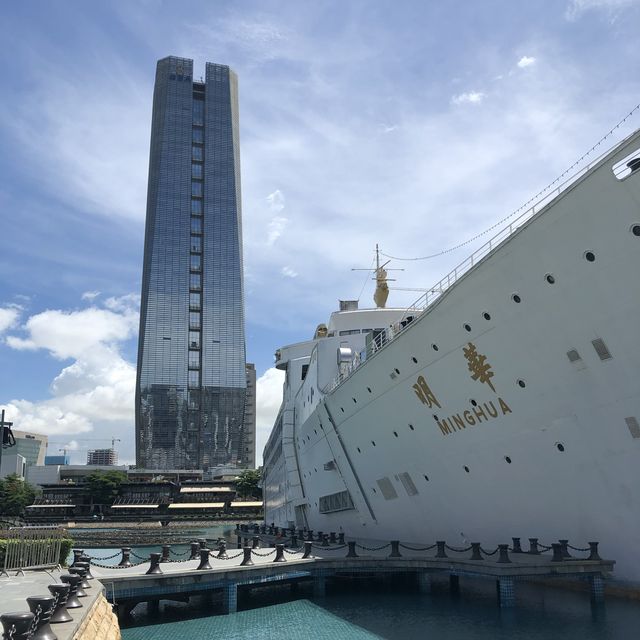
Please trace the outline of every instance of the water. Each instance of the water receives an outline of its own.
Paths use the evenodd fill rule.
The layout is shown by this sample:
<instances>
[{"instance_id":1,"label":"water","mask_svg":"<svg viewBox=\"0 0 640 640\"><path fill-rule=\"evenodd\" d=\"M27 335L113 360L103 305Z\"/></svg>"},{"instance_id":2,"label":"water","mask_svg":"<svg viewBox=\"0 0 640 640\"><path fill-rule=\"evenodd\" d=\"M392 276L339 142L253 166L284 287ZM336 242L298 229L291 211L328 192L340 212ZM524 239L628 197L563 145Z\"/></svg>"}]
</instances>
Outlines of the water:
<instances>
[{"instance_id":1,"label":"water","mask_svg":"<svg viewBox=\"0 0 640 640\"><path fill-rule=\"evenodd\" d=\"M148 614L145 605L138 605L129 621L121 621L123 640L173 640L176 636L188 640L212 640L220 638L227 640L369 640L373 639L398 640L604 640L626 640L635 637L640 624L640 602L608 598L605 607L591 609L588 593L568 591L524 583L517 586L517 607L502 611L496 604L495 585L489 581L460 580L461 592L458 596L451 595L444 584L435 584L432 594L421 594L405 579L373 582L347 581L333 585L325 598L312 598L310 587L301 585L297 599L293 600L290 588L286 586L268 589L254 589L250 596L239 592L239 613L220 616L220 603L198 597L189 605L163 601L160 614Z\"/></svg>"}]
</instances>

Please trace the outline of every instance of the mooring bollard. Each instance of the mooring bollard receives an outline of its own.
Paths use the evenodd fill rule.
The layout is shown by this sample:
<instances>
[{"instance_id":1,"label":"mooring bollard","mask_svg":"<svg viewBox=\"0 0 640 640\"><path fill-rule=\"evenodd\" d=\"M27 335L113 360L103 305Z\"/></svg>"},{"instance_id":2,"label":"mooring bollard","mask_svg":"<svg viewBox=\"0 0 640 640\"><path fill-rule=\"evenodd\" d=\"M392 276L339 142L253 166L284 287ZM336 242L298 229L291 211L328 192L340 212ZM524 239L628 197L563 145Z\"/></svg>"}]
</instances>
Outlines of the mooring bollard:
<instances>
[{"instance_id":1,"label":"mooring bollard","mask_svg":"<svg viewBox=\"0 0 640 640\"><path fill-rule=\"evenodd\" d=\"M0 616L0 620L4 629L3 638L14 640L30 640L31 636L31 626L35 617L33 613L29 612L21 612L19 613L5 613Z\"/></svg>"},{"instance_id":2,"label":"mooring bollard","mask_svg":"<svg viewBox=\"0 0 640 640\"><path fill-rule=\"evenodd\" d=\"M311 541L315 540L314 539L314 531L309 529L307 532L307 536L306 540Z\"/></svg>"},{"instance_id":3,"label":"mooring bollard","mask_svg":"<svg viewBox=\"0 0 640 640\"><path fill-rule=\"evenodd\" d=\"M568 540L564 539L563 541L562 539L558 541L561 547L561 551L564 558L570 558L571 556L568 550Z\"/></svg>"},{"instance_id":4,"label":"mooring bollard","mask_svg":"<svg viewBox=\"0 0 640 640\"><path fill-rule=\"evenodd\" d=\"M324 535L322 531L318 531L317 536L317 540L318 542L322 542L323 541L323 537Z\"/></svg>"},{"instance_id":5,"label":"mooring bollard","mask_svg":"<svg viewBox=\"0 0 640 640\"><path fill-rule=\"evenodd\" d=\"M261 525L260 528L260 533L263 535L267 534L266 533L266 525Z\"/></svg>"},{"instance_id":6,"label":"mooring bollard","mask_svg":"<svg viewBox=\"0 0 640 640\"><path fill-rule=\"evenodd\" d=\"M226 549L226 543L224 540L220 540L218 544L218 548L219 550L217 555L217 559L228 559L228 557Z\"/></svg>"},{"instance_id":7,"label":"mooring bollard","mask_svg":"<svg viewBox=\"0 0 640 640\"><path fill-rule=\"evenodd\" d=\"M151 553L149 558L150 562L150 566L145 575L154 574L161 574L163 573L159 565L160 561L161 553Z\"/></svg>"},{"instance_id":8,"label":"mooring bollard","mask_svg":"<svg viewBox=\"0 0 640 640\"><path fill-rule=\"evenodd\" d=\"M259 525L255 524L253 528L253 533L255 534L260 534Z\"/></svg>"},{"instance_id":9,"label":"mooring bollard","mask_svg":"<svg viewBox=\"0 0 640 640\"><path fill-rule=\"evenodd\" d=\"M206 570L212 568L209 562L210 550L205 548L199 550L200 558L200 563L196 570Z\"/></svg>"},{"instance_id":10,"label":"mooring bollard","mask_svg":"<svg viewBox=\"0 0 640 640\"><path fill-rule=\"evenodd\" d=\"M330 532L330 539L329 537L330 543L334 544L337 543L336 533L334 532Z\"/></svg>"},{"instance_id":11,"label":"mooring bollard","mask_svg":"<svg viewBox=\"0 0 640 640\"><path fill-rule=\"evenodd\" d=\"M446 542L444 541L436 541L437 548L437 552L435 556L437 558L446 558L447 556L445 549L445 546Z\"/></svg>"},{"instance_id":12,"label":"mooring bollard","mask_svg":"<svg viewBox=\"0 0 640 640\"><path fill-rule=\"evenodd\" d=\"M345 534L342 532L341 531L338 535L338 542L340 545L344 545L345 543Z\"/></svg>"},{"instance_id":13,"label":"mooring bollard","mask_svg":"<svg viewBox=\"0 0 640 640\"><path fill-rule=\"evenodd\" d=\"M521 539L518 537L513 537L512 540L513 543L512 550L513 553L523 553L521 546Z\"/></svg>"},{"instance_id":14,"label":"mooring bollard","mask_svg":"<svg viewBox=\"0 0 640 640\"><path fill-rule=\"evenodd\" d=\"M498 547L499 552L499 556L496 562L499 563L511 563L511 560L509 558L508 552L509 544L499 544Z\"/></svg>"},{"instance_id":15,"label":"mooring bollard","mask_svg":"<svg viewBox=\"0 0 640 640\"><path fill-rule=\"evenodd\" d=\"M553 562L560 562L564 560L564 556L563 556L561 544L557 543L552 543L553 554L552 561Z\"/></svg>"},{"instance_id":16,"label":"mooring bollard","mask_svg":"<svg viewBox=\"0 0 640 640\"><path fill-rule=\"evenodd\" d=\"M480 549L482 543L476 542L475 543L471 543L472 553L470 560L483 560Z\"/></svg>"},{"instance_id":17,"label":"mooring bollard","mask_svg":"<svg viewBox=\"0 0 640 640\"><path fill-rule=\"evenodd\" d=\"M54 608L55 598L50 596L32 596L26 598L30 610L34 615L37 623L32 635L31 640L57 640L57 637L53 631L49 623Z\"/></svg>"},{"instance_id":18,"label":"mooring bollard","mask_svg":"<svg viewBox=\"0 0 640 640\"><path fill-rule=\"evenodd\" d=\"M310 541L304 541L304 552L302 558L303 559L307 559L313 557L312 554L312 542Z\"/></svg>"},{"instance_id":19,"label":"mooring bollard","mask_svg":"<svg viewBox=\"0 0 640 640\"><path fill-rule=\"evenodd\" d=\"M529 538L529 540L530 548L528 553L531 554L536 555L540 554L540 551L538 547L538 538Z\"/></svg>"},{"instance_id":20,"label":"mooring bollard","mask_svg":"<svg viewBox=\"0 0 640 640\"><path fill-rule=\"evenodd\" d=\"M48 585L48 589L51 594L56 600L56 605L50 619L50 623L62 623L72 621L72 617L66 609L66 605L71 585L57 583Z\"/></svg>"},{"instance_id":21,"label":"mooring bollard","mask_svg":"<svg viewBox=\"0 0 640 640\"><path fill-rule=\"evenodd\" d=\"M189 560L193 560L198 558L200 546L198 542L193 540L190 544L190 555Z\"/></svg>"},{"instance_id":22,"label":"mooring bollard","mask_svg":"<svg viewBox=\"0 0 640 640\"><path fill-rule=\"evenodd\" d=\"M88 581L94 579L90 572L90 563L84 560L77 563L76 566L85 570L85 580ZM83 585L83 588L92 588L91 583L90 585L87 581L87 585Z\"/></svg>"},{"instance_id":23,"label":"mooring bollard","mask_svg":"<svg viewBox=\"0 0 640 640\"><path fill-rule=\"evenodd\" d=\"M399 541L395 540L390 541L391 547L391 551L388 557L390 558L395 557L402 557L400 552L399 549Z\"/></svg>"},{"instance_id":24,"label":"mooring bollard","mask_svg":"<svg viewBox=\"0 0 640 640\"><path fill-rule=\"evenodd\" d=\"M170 552L171 548L170 545L162 545L162 553L160 561L161 563L165 563L170 561Z\"/></svg>"},{"instance_id":25,"label":"mooring bollard","mask_svg":"<svg viewBox=\"0 0 640 640\"><path fill-rule=\"evenodd\" d=\"M298 539L295 533L291 536L291 540L290 547L293 548L297 548L299 547L298 543Z\"/></svg>"},{"instance_id":26,"label":"mooring bollard","mask_svg":"<svg viewBox=\"0 0 640 640\"><path fill-rule=\"evenodd\" d=\"M86 578L86 571L78 566L67 569L70 574L79 575L82 579L77 592L77 597L86 597L87 595L84 590L90 588L90 586Z\"/></svg>"},{"instance_id":27,"label":"mooring bollard","mask_svg":"<svg viewBox=\"0 0 640 640\"><path fill-rule=\"evenodd\" d=\"M351 558L358 557L358 556L355 549L356 543L355 541L349 541L348 544L348 552L346 556L347 558Z\"/></svg>"},{"instance_id":28,"label":"mooring bollard","mask_svg":"<svg viewBox=\"0 0 640 640\"><path fill-rule=\"evenodd\" d=\"M130 560L131 548L127 547L123 547L121 550L122 555L120 561L118 565L120 567L131 567L132 565Z\"/></svg>"},{"instance_id":29,"label":"mooring bollard","mask_svg":"<svg viewBox=\"0 0 640 640\"><path fill-rule=\"evenodd\" d=\"M203 538L198 540L199 546L200 549L207 548L207 540Z\"/></svg>"},{"instance_id":30,"label":"mooring bollard","mask_svg":"<svg viewBox=\"0 0 640 640\"><path fill-rule=\"evenodd\" d=\"M64 574L59 577L62 583L69 585L69 593L67 598L66 607L68 609L78 608L83 607L76 594L77 589L82 579L79 575Z\"/></svg>"},{"instance_id":31,"label":"mooring bollard","mask_svg":"<svg viewBox=\"0 0 640 640\"><path fill-rule=\"evenodd\" d=\"M236 531L239 531L241 529L241 525L240 523L236 523Z\"/></svg>"},{"instance_id":32,"label":"mooring bollard","mask_svg":"<svg viewBox=\"0 0 640 640\"><path fill-rule=\"evenodd\" d=\"M276 544L276 554L275 558L272 562L286 562L286 558L284 556L284 544Z\"/></svg>"},{"instance_id":33,"label":"mooring bollard","mask_svg":"<svg viewBox=\"0 0 640 640\"><path fill-rule=\"evenodd\" d=\"M322 547L329 547L329 538L325 533L322 538Z\"/></svg>"},{"instance_id":34,"label":"mooring bollard","mask_svg":"<svg viewBox=\"0 0 640 640\"><path fill-rule=\"evenodd\" d=\"M257 536L253 536L252 541L252 548L255 549L261 548L260 547L260 537L256 535Z\"/></svg>"},{"instance_id":35,"label":"mooring bollard","mask_svg":"<svg viewBox=\"0 0 640 640\"><path fill-rule=\"evenodd\" d=\"M593 560L597 561L602 559L601 558L598 553L598 542L589 542L590 551L590 555L587 560Z\"/></svg>"},{"instance_id":36,"label":"mooring bollard","mask_svg":"<svg viewBox=\"0 0 640 640\"><path fill-rule=\"evenodd\" d=\"M72 564L69 566L71 567L75 566L76 562L80 560L82 555L84 554L84 550L82 549L72 549L73 554L74 556Z\"/></svg>"},{"instance_id":37,"label":"mooring bollard","mask_svg":"<svg viewBox=\"0 0 640 640\"><path fill-rule=\"evenodd\" d=\"M250 566L254 565L251 555L252 555L252 548L247 546L246 545L243 549L243 559L241 563L240 562L240 566Z\"/></svg>"}]
</instances>

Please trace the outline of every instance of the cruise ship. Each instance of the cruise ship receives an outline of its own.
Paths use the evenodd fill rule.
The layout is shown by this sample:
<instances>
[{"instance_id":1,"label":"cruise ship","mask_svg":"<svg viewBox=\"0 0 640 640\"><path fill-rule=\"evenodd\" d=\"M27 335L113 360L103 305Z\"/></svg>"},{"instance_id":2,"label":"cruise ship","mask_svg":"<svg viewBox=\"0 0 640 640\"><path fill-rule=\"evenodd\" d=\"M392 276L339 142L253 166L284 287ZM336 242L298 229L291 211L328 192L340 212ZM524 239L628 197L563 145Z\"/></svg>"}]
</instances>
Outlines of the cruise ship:
<instances>
[{"instance_id":1,"label":"cruise ship","mask_svg":"<svg viewBox=\"0 0 640 640\"><path fill-rule=\"evenodd\" d=\"M640 129L559 185L437 283L411 308L385 308L388 289L384 265L377 267L376 309L359 309L356 301L342 301L327 323L319 325L311 340L282 347L276 351L276 367L286 372L282 404L264 452L263 482L266 523L343 533L352 538L426 544L440 539L459 547L478 540L486 549L516 537L536 537L546 546L564 537L580 548L599 540L602 555L617 561L615 578L635 588L640 586L640 236Z\"/></svg>"}]
</instances>

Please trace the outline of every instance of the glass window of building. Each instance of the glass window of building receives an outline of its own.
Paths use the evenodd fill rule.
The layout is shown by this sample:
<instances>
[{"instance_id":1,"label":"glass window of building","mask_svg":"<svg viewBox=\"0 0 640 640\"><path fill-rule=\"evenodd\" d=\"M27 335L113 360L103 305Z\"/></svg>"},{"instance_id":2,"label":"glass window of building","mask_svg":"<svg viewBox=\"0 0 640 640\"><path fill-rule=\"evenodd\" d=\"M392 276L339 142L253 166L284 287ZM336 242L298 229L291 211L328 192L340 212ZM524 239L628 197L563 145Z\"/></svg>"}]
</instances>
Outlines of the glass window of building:
<instances>
[{"instance_id":1,"label":"glass window of building","mask_svg":"<svg viewBox=\"0 0 640 640\"><path fill-rule=\"evenodd\" d=\"M197 311L201 310L200 309L200 293L193 293L193 292L189 294L189 304L190 310Z\"/></svg>"},{"instance_id":2,"label":"glass window of building","mask_svg":"<svg viewBox=\"0 0 640 640\"><path fill-rule=\"evenodd\" d=\"M202 197L203 193L203 186L202 182L192 182L192 196L197 197Z\"/></svg>"},{"instance_id":3,"label":"glass window of building","mask_svg":"<svg viewBox=\"0 0 640 640\"><path fill-rule=\"evenodd\" d=\"M201 269L201 256L199 255L192 255L194 254L190 255L190 270L193 271L200 271Z\"/></svg>"},{"instance_id":4,"label":"glass window of building","mask_svg":"<svg viewBox=\"0 0 640 640\"><path fill-rule=\"evenodd\" d=\"M192 159L198 161L202 161L203 159L203 147L197 146L193 146L192 149Z\"/></svg>"},{"instance_id":5,"label":"glass window of building","mask_svg":"<svg viewBox=\"0 0 640 640\"><path fill-rule=\"evenodd\" d=\"M201 236L192 236L190 240L191 244L190 245L190 249L192 253L201 253L202 244L201 239L202 241Z\"/></svg>"},{"instance_id":6,"label":"glass window of building","mask_svg":"<svg viewBox=\"0 0 640 640\"><path fill-rule=\"evenodd\" d=\"M191 218L191 233L196 234L200 234L202 233L202 229L201 220L198 218Z\"/></svg>"},{"instance_id":7,"label":"glass window of building","mask_svg":"<svg viewBox=\"0 0 640 640\"><path fill-rule=\"evenodd\" d=\"M203 165L198 163L193 163L192 166L192 176L193 178L202 179L203 175Z\"/></svg>"},{"instance_id":8,"label":"glass window of building","mask_svg":"<svg viewBox=\"0 0 640 640\"><path fill-rule=\"evenodd\" d=\"M196 291L202 290L201 289L201 275L199 274L190 274L190 289Z\"/></svg>"},{"instance_id":9,"label":"glass window of building","mask_svg":"<svg viewBox=\"0 0 640 640\"><path fill-rule=\"evenodd\" d=\"M194 126L193 131L192 139L194 143L203 144L204 142L204 130L201 128L195 127Z\"/></svg>"},{"instance_id":10,"label":"glass window of building","mask_svg":"<svg viewBox=\"0 0 640 640\"><path fill-rule=\"evenodd\" d=\"M200 332L196 331L190 331L188 336L189 342L189 349L200 349Z\"/></svg>"},{"instance_id":11,"label":"glass window of building","mask_svg":"<svg viewBox=\"0 0 640 640\"><path fill-rule=\"evenodd\" d=\"M188 385L190 388L199 387L200 385L200 372L197 370L189 370L188 375Z\"/></svg>"},{"instance_id":12,"label":"glass window of building","mask_svg":"<svg viewBox=\"0 0 640 640\"><path fill-rule=\"evenodd\" d=\"M189 315L189 329L191 330L195 330L200 329L200 313L196 312L190 312Z\"/></svg>"},{"instance_id":13,"label":"glass window of building","mask_svg":"<svg viewBox=\"0 0 640 640\"><path fill-rule=\"evenodd\" d=\"M200 361L200 355L198 351L190 351L188 357L188 365L190 369L199 369Z\"/></svg>"},{"instance_id":14,"label":"glass window of building","mask_svg":"<svg viewBox=\"0 0 640 640\"><path fill-rule=\"evenodd\" d=\"M191 199L191 213L194 215L202 215L203 205L203 204L202 200L193 199L192 201Z\"/></svg>"},{"instance_id":15,"label":"glass window of building","mask_svg":"<svg viewBox=\"0 0 640 640\"><path fill-rule=\"evenodd\" d=\"M193 125L198 125L202 126L204 123L204 101L200 100L193 100Z\"/></svg>"}]
</instances>

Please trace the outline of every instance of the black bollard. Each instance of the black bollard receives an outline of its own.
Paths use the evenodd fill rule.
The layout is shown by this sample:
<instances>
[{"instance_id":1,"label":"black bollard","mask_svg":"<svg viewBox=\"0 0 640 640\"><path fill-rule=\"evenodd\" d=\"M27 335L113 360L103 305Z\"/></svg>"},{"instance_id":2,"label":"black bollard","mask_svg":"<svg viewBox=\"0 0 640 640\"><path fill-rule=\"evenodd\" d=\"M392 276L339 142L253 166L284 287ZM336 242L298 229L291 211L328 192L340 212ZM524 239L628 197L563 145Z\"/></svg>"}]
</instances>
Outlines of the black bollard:
<instances>
[{"instance_id":1,"label":"black bollard","mask_svg":"<svg viewBox=\"0 0 640 640\"><path fill-rule=\"evenodd\" d=\"M284 556L284 544L276 544L276 554L275 558L272 562L286 562L286 558Z\"/></svg>"},{"instance_id":2,"label":"black bollard","mask_svg":"<svg viewBox=\"0 0 640 640\"><path fill-rule=\"evenodd\" d=\"M598 542L589 542L590 551L590 555L588 559L589 560L599 561L601 558L598 553Z\"/></svg>"},{"instance_id":3,"label":"black bollard","mask_svg":"<svg viewBox=\"0 0 640 640\"><path fill-rule=\"evenodd\" d=\"M530 548L528 553L531 554L536 555L540 554L540 551L538 547L538 538L529 538Z\"/></svg>"},{"instance_id":4,"label":"black bollard","mask_svg":"<svg viewBox=\"0 0 640 640\"><path fill-rule=\"evenodd\" d=\"M260 528L260 532L262 535L266 535L266 529L267 531L266 525L261 525Z\"/></svg>"},{"instance_id":5,"label":"black bollard","mask_svg":"<svg viewBox=\"0 0 640 640\"><path fill-rule=\"evenodd\" d=\"M268 534L270 535L274 535L274 528L272 524L268 529Z\"/></svg>"},{"instance_id":6,"label":"black bollard","mask_svg":"<svg viewBox=\"0 0 640 640\"><path fill-rule=\"evenodd\" d=\"M223 539L218 542L218 548L219 550L217 555L217 559L228 559L228 556L226 550L226 543Z\"/></svg>"},{"instance_id":7,"label":"black bollard","mask_svg":"<svg viewBox=\"0 0 640 640\"><path fill-rule=\"evenodd\" d=\"M313 557L312 554L312 542L310 541L304 541L304 553L302 557L302 559L307 559Z\"/></svg>"},{"instance_id":8,"label":"black bollard","mask_svg":"<svg viewBox=\"0 0 640 640\"><path fill-rule=\"evenodd\" d=\"M565 540L560 540L558 541L561 547L561 551L564 558L570 558L571 556L568 549L568 540L564 539Z\"/></svg>"},{"instance_id":9,"label":"black bollard","mask_svg":"<svg viewBox=\"0 0 640 640\"><path fill-rule=\"evenodd\" d=\"M260 532L259 526L256 523L253 528L253 533L255 534L259 534Z\"/></svg>"},{"instance_id":10,"label":"black bollard","mask_svg":"<svg viewBox=\"0 0 640 640\"><path fill-rule=\"evenodd\" d=\"M499 544L498 547L499 553L496 562L501 563L511 563L511 560L509 559L508 550L509 544Z\"/></svg>"},{"instance_id":11,"label":"black bollard","mask_svg":"<svg viewBox=\"0 0 640 640\"><path fill-rule=\"evenodd\" d=\"M240 523L236 523L236 532L237 532L241 529L241 525Z\"/></svg>"},{"instance_id":12,"label":"black bollard","mask_svg":"<svg viewBox=\"0 0 640 640\"><path fill-rule=\"evenodd\" d=\"M329 538L327 535L323 535L322 540L322 547L329 547Z\"/></svg>"},{"instance_id":13,"label":"black bollard","mask_svg":"<svg viewBox=\"0 0 640 640\"><path fill-rule=\"evenodd\" d=\"M388 557L392 558L402 557L400 552L399 549L399 541L395 540L391 541L391 551Z\"/></svg>"},{"instance_id":14,"label":"black bollard","mask_svg":"<svg viewBox=\"0 0 640 640\"><path fill-rule=\"evenodd\" d=\"M54 609L55 599L52 595L47 596L37 596L27 597L27 602L31 611L35 615L37 622L31 640L58 640L50 625L50 619Z\"/></svg>"},{"instance_id":15,"label":"black bollard","mask_svg":"<svg viewBox=\"0 0 640 640\"><path fill-rule=\"evenodd\" d=\"M317 536L317 540L318 542L322 542L323 540L323 535L324 535L322 531L318 531Z\"/></svg>"},{"instance_id":16,"label":"black bollard","mask_svg":"<svg viewBox=\"0 0 640 640\"><path fill-rule=\"evenodd\" d=\"M52 596L54 596L56 603L55 607L50 619L50 623L62 623L74 620L66 609L66 605L71 585L57 583L48 585L48 589Z\"/></svg>"},{"instance_id":17,"label":"black bollard","mask_svg":"<svg viewBox=\"0 0 640 640\"><path fill-rule=\"evenodd\" d=\"M198 542L193 540L190 544L191 549L190 554L189 560L193 560L198 558L200 546Z\"/></svg>"},{"instance_id":18,"label":"black bollard","mask_svg":"<svg viewBox=\"0 0 640 640\"><path fill-rule=\"evenodd\" d=\"M471 560L483 560L480 549L481 545L481 543L475 542L476 543L471 543L472 551Z\"/></svg>"},{"instance_id":19,"label":"black bollard","mask_svg":"<svg viewBox=\"0 0 640 640\"><path fill-rule=\"evenodd\" d=\"M438 541L436 542L437 548L437 552L435 556L437 558L446 558L447 556L445 549L445 541Z\"/></svg>"},{"instance_id":20,"label":"black bollard","mask_svg":"<svg viewBox=\"0 0 640 640\"><path fill-rule=\"evenodd\" d=\"M131 567L132 565L130 558L131 548L127 547L123 547L121 550L122 556L120 561L118 565L120 567Z\"/></svg>"},{"instance_id":21,"label":"black bollard","mask_svg":"<svg viewBox=\"0 0 640 640\"><path fill-rule=\"evenodd\" d=\"M313 530L308 530L307 533L307 538L305 538L309 541L314 541Z\"/></svg>"},{"instance_id":22,"label":"black bollard","mask_svg":"<svg viewBox=\"0 0 640 640\"><path fill-rule=\"evenodd\" d=\"M290 547L293 548L297 548L299 547L298 543L298 539L294 532L294 534L291 536L291 540Z\"/></svg>"},{"instance_id":23,"label":"black bollard","mask_svg":"<svg viewBox=\"0 0 640 640\"><path fill-rule=\"evenodd\" d=\"M210 549L205 548L199 550L200 556L200 563L196 570L206 570L212 568L209 562Z\"/></svg>"},{"instance_id":24,"label":"black bollard","mask_svg":"<svg viewBox=\"0 0 640 640\"><path fill-rule=\"evenodd\" d=\"M255 549L261 548L260 547L260 537L256 535L257 536L253 536L252 541L252 548Z\"/></svg>"},{"instance_id":25,"label":"black bollard","mask_svg":"<svg viewBox=\"0 0 640 640\"><path fill-rule=\"evenodd\" d=\"M4 629L3 638L10 640L30 640L31 636L31 626L35 617L33 613L29 612L22 612L20 613L5 613L0 616L0 620Z\"/></svg>"},{"instance_id":26,"label":"black bollard","mask_svg":"<svg viewBox=\"0 0 640 640\"><path fill-rule=\"evenodd\" d=\"M512 551L514 553L523 553L521 546L521 542L520 538L513 537L512 540L513 544Z\"/></svg>"},{"instance_id":27,"label":"black bollard","mask_svg":"<svg viewBox=\"0 0 640 640\"><path fill-rule=\"evenodd\" d=\"M159 565L160 561L161 553L151 553L149 558L150 562L150 566L145 575L156 574L161 574L163 573Z\"/></svg>"},{"instance_id":28,"label":"black bollard","mask_svg":"<svg viewBox=\"0 0 640 640\"><path fill-rule=\"evenodd\" d=\"M171 548L170 545L162 545L162 554L160 562L165 563L170 561L170 552Z\"/></svg>"},{"instance_id":29,"label":"black bollard","mask_svg":"<svg viewBox=\"0 0 640 640\"><path fill-rule=\"evenodd\" d=\"M73 561L71 565L69 566L71 567L75 566L76 562L80 560L84 553L84 549L72 549L73 555Z\"/></svg>"},{"instance_id":30,"label":"black bollard","mask_svg":"<svg viewBox=\"0 0 640 640\"><path fill-rule=\"evenodd\" d=\"M82 580L80 576L69 574L64 574L60 576L61 582L69 585L69 592L66 604L66 609L71 609L83 607L76 594L78 586Z\"/></svg>"},{"instance_id":31,"label":"black bollard","mask_svg":"<svg viewBox=\"0 0 640 640\"><path fill-rule=\"evenodd\" d=\"M335 544L337 543L336 533L334 532L330 532L330 539L329 537L330 543Z\"/></svg>"},{"instance_id":32,"label":"black bollard","mask_svg":"<svg viewBox=\"0 0 640 640\"><path fill-rule=\"evenodd\" d=\"M207 548L207 540L203 538L198 540L199 546L200 549Z\"/></svg>"},{"instance_id":33,"label":"black bollard","mask_svg":"<svg viewBox=\"0 0 640 640\"><path fill-rule=\"evenodd\" d=\"M304 531L302 528L298 528L297 532L297 536L299 539L304 541L305 535L304 536Z\"/></svg>"},{"instance_id":34,"label":"black bollard","mask_svg":"<svg viewBox=\"0 0 640 640\"><path fill-rule=\"evenodd\" d=\"M89 584L86 578L86 571L76 566L68 569L69 574L79 575L82 579L77 590L76 595L79 597L87 597L85 589L89 588Z\"/></svg>"},{"instance_id":35,"label":"black bollard","mask_svg":"<svg viewBox=\"0 0 640 640\"><path fill-rule=\"evenodd\" d=\"M90 576L89 563L85 561L77 562L75 567L80 568L85 570L85 576L84 576L86 584L82 585L84 589L92 588L91 584L88 581L94 577Z\"/></svg>"},{"instance_id":36,"label":"black bollard","mask_svg":"<svg viewBox=\"0 0 640 640\"><path fill-rule=\"evenodd\" d=\"M563 556L561 544L557 543L552 543L553 554L552 561L553 562L561 562L564 560L564 556Z\"/></svg>"},{"instance_id":37,"label":"black bollard","mask_svg":"<svg viewBox=\"0 0 640 640\"><path fill-rule=\"evenodd\" d=\"M355 545L356 545L355 541L349 541L348 544L348 552L346 556L347 558L351 558L358 557L358 556L355 549Z\"/></svg>"},{"instance_id":38,"label":"black bollard","mask_svg":"<svg viewBox=\"0 0 640 640\"><path fill-rule=\"evenodd\" d=\"M340 545L344 545L345 543L345 534L342 532L341 531L338 535L338 542Z\"/></svg>"},{"instance_id":39,"label":"black bollard","mask_svg":"<svg viewBox=\"0 0 640 640\"><path fill-rule=\"evenodd\" d=\"M243 559L241 563L240 562L240 566L250 566L254 565L251 555L252 555L252 548L247 546L246 545L243 549Z\"/></svg>"}]
</instances>

